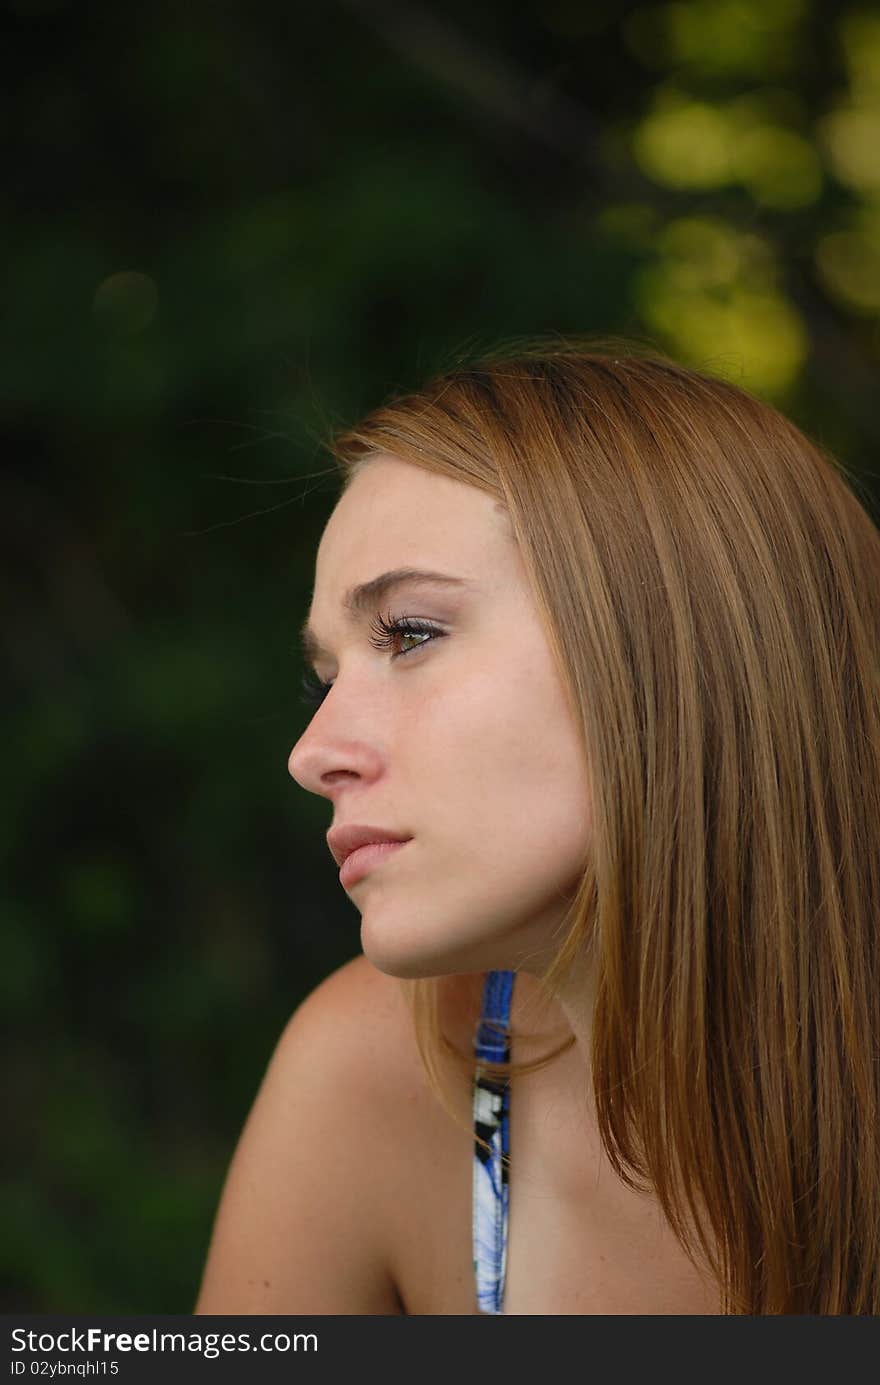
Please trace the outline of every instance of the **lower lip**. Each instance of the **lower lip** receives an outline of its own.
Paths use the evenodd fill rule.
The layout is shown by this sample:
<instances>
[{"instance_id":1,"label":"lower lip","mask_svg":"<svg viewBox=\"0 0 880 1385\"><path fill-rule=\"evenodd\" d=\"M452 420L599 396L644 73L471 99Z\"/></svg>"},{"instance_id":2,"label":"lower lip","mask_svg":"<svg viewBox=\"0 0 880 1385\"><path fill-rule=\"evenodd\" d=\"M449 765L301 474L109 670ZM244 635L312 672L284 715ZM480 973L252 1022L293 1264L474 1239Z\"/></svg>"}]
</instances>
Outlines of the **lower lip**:
<instances>
[{"instance_id":1,"label":"lower lip","mask_svg":"<svg viewBox=\"0 0 880 1385\"><path fill-rule=\"evenodd\" d=\"M348 888L362 878L372 869L405 845L407 841L369 843L349 854L342 865L339 875L340 882L344 888Z\"/></svg>"}]
</instances>

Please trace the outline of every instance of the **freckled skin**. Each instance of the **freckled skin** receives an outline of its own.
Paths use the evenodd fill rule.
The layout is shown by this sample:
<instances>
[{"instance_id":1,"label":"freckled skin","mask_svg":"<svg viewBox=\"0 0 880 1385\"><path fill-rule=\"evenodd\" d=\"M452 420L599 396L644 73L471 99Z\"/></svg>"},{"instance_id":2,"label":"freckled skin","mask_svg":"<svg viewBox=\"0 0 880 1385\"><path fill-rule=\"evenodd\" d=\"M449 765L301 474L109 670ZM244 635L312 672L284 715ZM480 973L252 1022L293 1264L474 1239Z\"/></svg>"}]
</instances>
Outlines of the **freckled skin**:
<instances>
[{"instance_id":1,"label":"freckled skin","mask_svg":"<svg viewBox=\"0 0 880 1385\"><path fill-rule=\"evenodd\" d=\"M331 514L319 546L310 622L335 658L317 671L335 685L290 754L289 773L305 789L329 799L333 824L368 823L413 836L413 840L349 889L360 915L362 948L373 965L392 976L415 977L503 968L536 968L559 942L552 934L576 885L589 844L592 801L580 743L520 557L492 496L382 454L358 474ZM397 655L370 647L368 615L357 628L346 624L340 603L348 587L405 564L471 579L478 589L404 587L380 603L380 613L421 619L448 633L431 641L398 638L392 649L416 651Z\"/></svg>"}]
</instances>

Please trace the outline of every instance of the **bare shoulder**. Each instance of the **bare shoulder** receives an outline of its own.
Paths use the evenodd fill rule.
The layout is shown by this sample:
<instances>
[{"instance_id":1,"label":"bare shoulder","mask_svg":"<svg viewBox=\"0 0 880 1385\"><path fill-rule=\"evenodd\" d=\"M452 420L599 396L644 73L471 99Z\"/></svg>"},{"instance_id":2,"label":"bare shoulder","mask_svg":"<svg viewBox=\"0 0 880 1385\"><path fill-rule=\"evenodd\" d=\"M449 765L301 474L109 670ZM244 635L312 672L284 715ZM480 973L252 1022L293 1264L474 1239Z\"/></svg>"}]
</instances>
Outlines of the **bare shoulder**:
<instances>
[{"instance_id":1,"label":"bare shoulder","mask_svg":"<svg viewBox=\"0 0 880 1385\"><path fill-rule=\"evenodd\" d=\"M391 1314L403 1311L393 1276L397 1147L403 1127L401 1116L425 1101L425 1083L416 1046L410 1010L399 981L380 972L361 955L334 971L300 1003L278 1040L232 1159L219 1207L195 1313L340 1314Z\"/></svg>"},{"instance_id":2,"label":"bare shoulder","mask_svg":"<svg viewBox=\"0 0 880 1385\"><path fill-rule=\"evenodd\" d=\"M386 1058L396 1051L410 1022L405 999L399 981L377 970L364 955L359 955L341 966L327 977L307 996L294 1013L280 1041L281 1045L319 1039L322 1047L345 1059L344 1072L357 1077L359 1086L365 1082L374 1091L381 1090L383 1070L372 1061L381 1047Z\"/></svg>"}]
</instances>

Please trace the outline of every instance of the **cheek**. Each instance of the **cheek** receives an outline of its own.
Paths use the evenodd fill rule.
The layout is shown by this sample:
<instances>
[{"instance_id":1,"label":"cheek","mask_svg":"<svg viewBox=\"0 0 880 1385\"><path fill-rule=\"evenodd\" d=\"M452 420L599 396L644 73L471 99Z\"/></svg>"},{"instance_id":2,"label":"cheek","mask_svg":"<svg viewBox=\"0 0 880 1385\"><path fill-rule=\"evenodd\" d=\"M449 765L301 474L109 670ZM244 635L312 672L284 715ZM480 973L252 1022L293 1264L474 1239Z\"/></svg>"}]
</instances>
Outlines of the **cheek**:
<instances>
[{"instance_id":1,"label":"cheek","mask_svg":"<svg viewBox=\"0 0 880 1385\"><path fill-rule=\"evenodd\" d=\"M532 676L516 698L515 711L504 728L510 749L509 762L512 773L505 788L521 828L521 838L531 866L541 868L537 857L543 856L550 873L567 875L581 868L589 836L592 813L588 776L580 740L559 681L545 670Z\"/></svg>"},{"instance_id":2,"label":"cheek","mask_svg":"<svg viewBox=\"0 0 880 1385\"><path fill-rule=\"evenodd\" d=\"M477 833L472 846L482 852L515 840L531 859L536 851L580 859L591 816L591 803L582 748L560 685L545 672L502 667L493 674L476 677L444 704L444 715L428 716L422 738L431 766L431 779L438 789L436 804L457 835Z\"/></svg>"}]
</instances>

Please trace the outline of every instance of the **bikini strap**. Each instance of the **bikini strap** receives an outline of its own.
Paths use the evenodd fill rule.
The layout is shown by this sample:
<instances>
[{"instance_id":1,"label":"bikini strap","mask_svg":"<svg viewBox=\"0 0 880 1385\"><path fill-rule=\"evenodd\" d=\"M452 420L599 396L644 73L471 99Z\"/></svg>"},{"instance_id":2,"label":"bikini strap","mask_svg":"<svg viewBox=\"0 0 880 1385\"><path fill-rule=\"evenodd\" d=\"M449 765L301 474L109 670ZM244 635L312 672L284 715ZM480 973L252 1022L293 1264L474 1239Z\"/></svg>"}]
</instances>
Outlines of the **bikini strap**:
<instances>
[{"instance_id":1,"label":"bikini strap","mask_svg":"<svg viewBox=\"0 0 880 1385\"><path fill-rule=\"evenodd\" d=\"M508 1182L509 1154L509 1084L484 1071L483 1062L504 1062L510 1059L509 1015L515 971L489 971L484 980L482 1009L474 1040L475 1068L473 1092L474 1148L473 1185L473 1258L478 1308L483 1313L501 1314L505 1280L509 1197ZM477 1135L490 1144L488 1152L477 1140Z\"/></svg>"}]
</instances>

